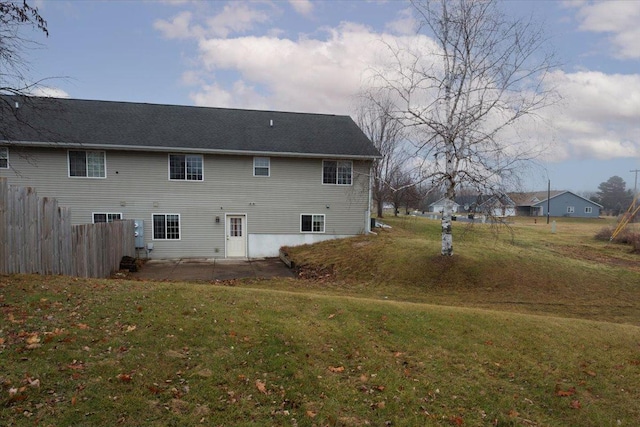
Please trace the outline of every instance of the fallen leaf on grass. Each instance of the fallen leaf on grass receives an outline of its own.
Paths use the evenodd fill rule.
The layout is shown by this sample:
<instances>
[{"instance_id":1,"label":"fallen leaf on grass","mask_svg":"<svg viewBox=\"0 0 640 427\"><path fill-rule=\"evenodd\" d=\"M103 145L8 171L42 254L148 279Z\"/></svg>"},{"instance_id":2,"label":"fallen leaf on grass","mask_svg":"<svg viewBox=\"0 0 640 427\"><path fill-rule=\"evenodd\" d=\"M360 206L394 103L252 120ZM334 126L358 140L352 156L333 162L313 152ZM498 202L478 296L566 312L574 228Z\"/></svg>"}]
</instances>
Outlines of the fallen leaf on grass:
<instances>
[{"instance_id":1,"label":"fallen leaf on grass","mask_svg":"<svg viewBox=\"0 0 640 427\"><path fill-rule=\"evenodd\" d=\"M127 383L132 381L132 376L129 374L122 373L117 375L117 379L121 381L121 382L125 382Z\"/></svg>"},{"instance_id":2,"label":"fallen leaf on grass","mask_svg":"<svg viewBox=\"0 0 640 427\"><path fill-rule=\"evenodd\" d=\"M127 326L125 333L126 332L131 332L137 329L136 325L131 325Z\"/></svg>"},{"instance_id":3,"label":"fallen leaf on grass","mask_svg":"<svg viewBox=\"0 0 640 427\"><path fill-rule=\"evenodd\" d=\"M262 393L265 394L267 394L266 383L260 380L256 380L255 385L258 390Z\"/></svg>"},{"instance_id":4,"label":"fallen leaf on grass","mask_svg":"<svg viewBox=\"0 0 640 427\"><path fill-rule=\"evenodd\" d=\"M460 426L464 424L464 419L459 416L452 416L449 418L449 422L453 425Z\"/></svg>"},{"instance_id":5,"label":"fallen leaf on grass","mask_svg":"<svg viewBox=\"0 0 640 427\"><path fill-rule=\"evenodd\" d=\"M154 385L147 387L149 391L153 394L160 394L163 390L160 388Z\"/></svg>"},{"instance_id":6,"label":"fallen leaf on grass","mask_svg":"<svg viewBox=\"0 0 640 427\"><path fill-rule=\"evenodd\" d=\"M317 412L311 411L312 410L307 410L306 412L306 416L310 418L313 418L317 416Z\"/></svg>"},{"instance_id":7,"label":"fallen leaf on grass","mask_svg":"<svg viewBox=\"0 0 640 427\"><path fill-rule=\"evenodd\" d=\"M75 360L70 364L66 367L73 370L82 370L84 369L84 365L83 362L79 362Z\"/></svg>"},{"instance_id":8,"label":"fallen leaf on grass","mask_svg":"<svg viewBox=\"0 0 640 427\"><path fill-rule=\"evenodd\" d=\"M25 341L27 345L26 348L29 349L33 349L37 348L41 346L40 342L41 340L37 333L33 333L28 336Z\"/></svg>"},{"instance_id":9,"label":"fallen leaf on grass","mask_svg":"<svg viewBox=\"0 0 640 427\"><path fill-rule=\"evenodd\" d=\"M76 325L79 329L86 330L91 328L86 324L82 323L81 323L80 323Z\"/></svg>"},{"instance_id":10,"label":"fallen leaf on grass","mask_svg":"<svg viewBox=\"0 0 640 427\"><path fill-rule=\"evenodd\" d=\"M374 404L372 404L372 409L384 409L386 405L387 404L383 401L381 401Z\"/></svg>"},{"instance_id":11,"label":"fallen leaf on grass","mask_svg":"<svg viewBox=\"0 0 640 427\"><path fill-rule=\"evenodd\" d=\"M562 397L566 397L573 396L576 392L575 387L572 387L567 390L562 390L558 387L560 386L556 386L556 390L555 392L556 396Z\"/></svg>"},{"instance_id":12,"label":"fallen leaf on grass","mask_svg":"<svg viewBox=\"0 0 640 427\"><path fill-rule=\"evenodd\" d=\"M328 369L330 372L335 373L340 373L344 372L345 368L343 366L335 367L330 366Z\"/></svg>"},{"instance_id":13,"label":"fallen leaf on grass","mask_svg":"<svg viewBox=\"0 0 640 427\"><path fill-rule=\"evenodd\" d=\"M579 409L581 408L581 404L579 400L573 400L570 405L571 408L575 409Z\"/></svg>"}]
</instances>

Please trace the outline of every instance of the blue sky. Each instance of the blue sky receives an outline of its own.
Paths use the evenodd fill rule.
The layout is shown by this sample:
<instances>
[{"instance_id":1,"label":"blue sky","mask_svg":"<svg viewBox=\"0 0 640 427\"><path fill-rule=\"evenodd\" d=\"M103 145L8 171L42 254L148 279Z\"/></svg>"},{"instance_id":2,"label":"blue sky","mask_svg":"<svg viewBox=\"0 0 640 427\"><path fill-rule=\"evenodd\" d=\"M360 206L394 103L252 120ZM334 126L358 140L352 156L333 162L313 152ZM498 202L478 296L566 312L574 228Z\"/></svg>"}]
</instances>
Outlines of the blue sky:
<instances>
[{"instance_id":1,"label":"blue sky","mask_svg":"<svg viewBox=\"0 0 640 427\"><path fill-rule=\"evenodd\" d=\"M49 94L74 98L346 114L353 114L355 94L362 86L366 70L380 60L380 39L409 38L415 34L408 3L401 1L214 1L171 0L153 1L31 0L48 23L50 37L25 33L41 43L40 47L27 52L32 79L57 77L46 82ZM546 125L539 128L535 138L554 147L526 179L524 190L545 189L549 178L553 188L580 192L597 190L597 185L614 175L620 175L631 189L635 185L632 170L640 167L640 1L510 1L503 4L508 13L533 17L543 23L562 66L552 76L563 97L563 104L548 112Z\"/></svg>"}]
</instances>

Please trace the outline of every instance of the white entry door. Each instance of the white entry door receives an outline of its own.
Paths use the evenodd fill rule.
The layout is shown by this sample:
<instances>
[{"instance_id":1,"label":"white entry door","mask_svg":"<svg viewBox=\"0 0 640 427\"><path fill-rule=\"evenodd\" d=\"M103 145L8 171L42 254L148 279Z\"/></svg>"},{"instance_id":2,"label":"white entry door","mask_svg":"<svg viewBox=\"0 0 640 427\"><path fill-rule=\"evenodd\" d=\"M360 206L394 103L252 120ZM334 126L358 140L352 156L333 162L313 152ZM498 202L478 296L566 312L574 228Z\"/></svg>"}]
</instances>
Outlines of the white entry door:
<instances>
[{"instance_id":1,"label":"white entry door","mask_svg":"<svg viewBox=\"0 0 640 427\"><path fill-rule=\"evenodd\" d=\"M246 257L246 215L227 215L226 237L227 257Z\"/></svg>"}]
</instances>

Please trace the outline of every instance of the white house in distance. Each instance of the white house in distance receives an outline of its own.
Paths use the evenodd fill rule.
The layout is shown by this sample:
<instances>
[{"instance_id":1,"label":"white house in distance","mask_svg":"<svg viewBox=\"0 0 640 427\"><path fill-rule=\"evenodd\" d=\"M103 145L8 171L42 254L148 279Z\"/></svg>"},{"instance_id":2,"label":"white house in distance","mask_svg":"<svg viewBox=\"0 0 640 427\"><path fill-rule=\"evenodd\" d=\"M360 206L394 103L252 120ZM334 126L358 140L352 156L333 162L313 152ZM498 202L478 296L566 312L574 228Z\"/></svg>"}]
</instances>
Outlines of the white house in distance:
<instances>
[{"instance_id":1,"label":"white house in distance","mask_svg":"<svg viewBox=\"0 0 640 427\"><path fill-rule=\"evenodd\" d=\"M370 166L379 153L350 117L344 116L84 100L2 96L0 100L0 176L7 178L10 184L34 187L40 196L57 198L61 206L71 207L73 224L134 218L139 225L136 245L155 258L205 257L210 258L250 258L276 256L280 247L356 235L368 231L370 222Z\"/></svg>"}]
</instances>

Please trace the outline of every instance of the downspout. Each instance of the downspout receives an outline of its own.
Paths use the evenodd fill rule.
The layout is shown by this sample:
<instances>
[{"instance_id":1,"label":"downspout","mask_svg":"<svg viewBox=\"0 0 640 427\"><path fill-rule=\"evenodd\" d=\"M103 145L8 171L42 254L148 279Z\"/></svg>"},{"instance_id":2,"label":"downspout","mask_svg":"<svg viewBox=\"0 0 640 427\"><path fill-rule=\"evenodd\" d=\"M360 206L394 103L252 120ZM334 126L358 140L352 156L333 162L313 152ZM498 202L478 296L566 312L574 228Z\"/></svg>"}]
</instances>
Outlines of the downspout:
<instances>
[{"instance_id":1,"label":"downspout","mask_svg":"<svg viewBox=\"0 0 640 427\"><path fill-rule=\"evenodd\" d=\"M371 217L372 195L372 185L373 175L372 171L373 165L373 161L371 161L369 167L369 178L368 197L368 201L367 208L365 216L365 223L366 221L365 228L366 232L369 233L378 234L371 231Z\"/></svg>"}]
</instances>

